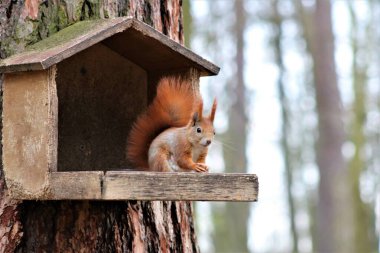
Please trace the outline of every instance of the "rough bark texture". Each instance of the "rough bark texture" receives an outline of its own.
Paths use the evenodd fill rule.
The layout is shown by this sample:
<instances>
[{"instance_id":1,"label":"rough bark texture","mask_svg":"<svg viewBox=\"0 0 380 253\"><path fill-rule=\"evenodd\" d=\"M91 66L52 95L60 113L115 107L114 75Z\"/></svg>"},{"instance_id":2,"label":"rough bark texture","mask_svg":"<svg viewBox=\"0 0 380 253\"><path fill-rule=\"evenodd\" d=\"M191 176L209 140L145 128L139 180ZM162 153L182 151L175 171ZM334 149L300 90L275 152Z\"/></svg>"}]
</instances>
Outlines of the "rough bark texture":
<instances>
[{"instance_id":1,"label":"rough bark texture","mask_svg":"<svg viewBox=\"0 0 380 253\"><path fill-rule=\"evenodd\" d=\"M148 24L167 35L173 39L181 43L183 42L183 29L182 22L181 1L157 0L140 0L118 1L95 1L81 0L77 1L61 0L62 1L54 0L50 1L32 0L21 1L13 0L3 0L0 4L0 47L1 59L21 50L26 46L34 43L78 21L87 19L110 18L120 16L132 16Z\"/></svg>"},{"instance_id":2,"label":"rough bark texture","mask_svg":"<svg viewBox=\"0 0 380 253\"><path fill-rule=\"evenodd\" d=\"M138 201L120 202L72 201L32 201L16 202L9 198L4 180L3 172L1 167L0 172L0 252L137 252L165 252L169 251L192 252L197 252L198 248L195 239L191 202L144 202ZM166 34L176 41L183 42L181 1L151 0L107 1L89 1L85 0L77 1L56 0L52 1L28 0L23 1L5 0L0 3L0 57L3 58L20 51L26 46L34 43L80 20L124 16L134 16ZM3 80L0 76L0 85Z\"/></svg>"},{"instance_id":3,"label":"rough bark texture","mask_svg":"<svg viewBox=\"0 0 380 253\"><path fill-rule=\"evenodd\" d=\"M314 66L315 89L317 106L318 118L319 140L317 154L317 162L319 169L320 176L319 189L319 200L317 212L317 252L355 252L352 243L353 239L352 230L352 207L350 189L348 182L348 170L343 158L341 150L344 139L343 114L341 100L337 80L336 69L334 59L334 40L332 28L331 5L330 0L317 0L316 4L314 26L314 43L312 49L312 54Z\"/></svg>"},{"instance_id":4,"label":"rough bark texture","mask_svg":"<svg viewBox=\"0 0 380 253\"><path fill-rule=\"evenodd\" d=\"M23 236L17 248L17 252L145 252L166 252L170 250L174 251L191 252L197 251L192 224L192 209L188 202L142 202L138 201L120 202L102 202L72 201L42 202L37 203L28 201L23 203L21 208L23 228Z\"/></svg>"}]
</instances>

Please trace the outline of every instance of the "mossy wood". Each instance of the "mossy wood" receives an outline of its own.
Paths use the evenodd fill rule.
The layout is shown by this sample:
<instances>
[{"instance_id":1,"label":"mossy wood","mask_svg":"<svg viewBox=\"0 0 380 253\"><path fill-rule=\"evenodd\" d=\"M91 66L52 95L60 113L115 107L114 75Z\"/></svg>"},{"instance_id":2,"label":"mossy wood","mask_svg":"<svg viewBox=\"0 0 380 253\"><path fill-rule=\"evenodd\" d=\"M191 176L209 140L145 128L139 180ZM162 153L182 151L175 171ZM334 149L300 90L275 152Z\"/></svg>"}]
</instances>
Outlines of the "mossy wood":
<instances>
[{"instance_id":1,"label":"mossy wood","mask_svg":"<svg viewBox=\"0 0 380 253\"><path fill-rule=\"evenodd\" d=\"M200 70L202 76L207 75L216 75L219 71L219 67L206 60L193 52L142 22L132 18L124 17L110 19L103 19L79 22L29 47L22 53L10 57L0 62L0 73L46 69L89 47L101 42L103 43L122 56L132 61L148 71L185 70L183 69L194 68Z\"/></svg>"},{"instance_id":2,"label":"mossy wood","mask_svg":"<svg viewBox=\"0 0 380 253\"><path fill-rule=\"evenodd\" d=\"M154 29L132 18L114 18L116 19L85 21L77 23L31 46L24 52L10 57L0 62L0 72L4 72L3 93L3 154L4 172L8 189L14 198L21 199L100 199L195 200L227 200L246 201L257 200L257 178L253 175L184 174L126 173L120 170L131 167L125 156L127 135L136 117L144 110L154 97L158 80L164 75L176 75L191 81L195 92L199 92L199 76L218 74L218 67L187 49Z\"/></svg>"}]
</instances>

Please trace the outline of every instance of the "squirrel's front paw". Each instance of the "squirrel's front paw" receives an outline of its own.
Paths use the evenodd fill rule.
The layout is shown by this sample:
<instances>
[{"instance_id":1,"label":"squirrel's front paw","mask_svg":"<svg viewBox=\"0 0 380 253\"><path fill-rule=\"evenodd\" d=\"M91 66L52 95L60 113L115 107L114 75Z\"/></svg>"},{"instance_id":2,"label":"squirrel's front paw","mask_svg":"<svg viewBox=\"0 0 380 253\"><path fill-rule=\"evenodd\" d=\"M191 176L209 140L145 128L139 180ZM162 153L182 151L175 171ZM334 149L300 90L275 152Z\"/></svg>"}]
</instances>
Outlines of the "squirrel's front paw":
<instances>
[{"instance_id":1,"label":"squirrel's front paw","mask_svg":"<svg viewBox=\"0 0 380 253\"><path fill-rule=\"evenodd\" d=\"M196 163L194 169L195 171L200 172L208 172L208 166L206 164L202 163Z\"/></svg>"}]
</instances>

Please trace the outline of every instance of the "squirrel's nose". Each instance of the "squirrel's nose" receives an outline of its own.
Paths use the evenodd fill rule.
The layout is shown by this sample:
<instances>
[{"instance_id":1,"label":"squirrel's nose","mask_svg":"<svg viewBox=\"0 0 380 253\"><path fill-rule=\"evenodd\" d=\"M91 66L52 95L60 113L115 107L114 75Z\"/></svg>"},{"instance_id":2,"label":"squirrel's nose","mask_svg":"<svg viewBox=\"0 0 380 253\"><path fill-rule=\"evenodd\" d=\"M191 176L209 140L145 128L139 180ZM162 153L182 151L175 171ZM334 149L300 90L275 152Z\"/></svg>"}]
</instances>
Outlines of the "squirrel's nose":
<instances>
[{"instance_id":1,"label":"squirrel's nose","mask_svg":"<svg viewBox=\"0 0 380 253\"><path fill-rule=\"evenodd\" d=\"M206 145L210 145L211 144L211 140L207 140L206 143Z\"/></svg>"}]
</instances>

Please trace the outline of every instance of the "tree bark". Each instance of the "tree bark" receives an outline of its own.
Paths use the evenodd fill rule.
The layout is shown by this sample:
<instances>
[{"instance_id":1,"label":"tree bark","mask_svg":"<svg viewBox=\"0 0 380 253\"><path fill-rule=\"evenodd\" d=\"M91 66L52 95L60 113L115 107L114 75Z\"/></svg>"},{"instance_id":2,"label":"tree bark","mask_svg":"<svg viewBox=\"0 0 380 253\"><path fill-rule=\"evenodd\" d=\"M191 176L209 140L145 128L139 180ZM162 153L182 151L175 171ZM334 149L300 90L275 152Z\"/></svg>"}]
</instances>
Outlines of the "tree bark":
<instances>
[{"instance_id":1,"label":"tree bark","mask_svg":"<svg viewBox=\"0 0 380 253\"><path fill-rule=\"evenodd\" d=\"M319 185L319 202L317 208L317 252L354 252L352 243L353 238L352 233L352 217L351 210L352 206L350 190L348 182L348 170L341 151L344 139L343 113L340 95L338 87L335 63L334 58L334 38L332 28L331 5L329 0L317 0L315 8L315 17L313 29L314 33L314 41L312 47L312 54L314 65L314 77L318 119L319 141L317 151L317 162L319 169L320 178Z\"/></svg>"},{"instance_id":2,"label":"tree bark","mask_svg":"<svg viewBox=\"0 0 380 253\"><path fill-rule=\"evenodd\" d=\"M15 201L9 197L5 183L2 168L0 168L0 252L166 252L170 251L181 252L198 252L193 223L192 206L190 202L166 202L120 201L105 202L97 201ZM183 38L181 1L153 0L107 1L90 1L86 0L78 1L45 1L35 0L17 1L5 0L0 3L0 53L1 59L22 50L28 45L37 42L74 23L85 19L108 18L119 16L134 16L166 34L182 44Z\"/></svg>"},{"instance_id":3,"label":"tree bark","mask_svg":"<svg viewBox=\"0 0 380 253\"><path fill-rule=\"evenodd\" d=\"M185 42L184 42L186 47L190 48L191 46L192 35L193 25L193 21L191 11L191 4L192 6L191 0L183 0L183 21Z\"/></svg>"}]
</instances>

